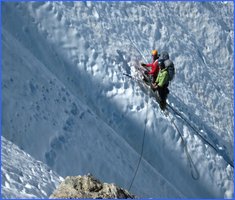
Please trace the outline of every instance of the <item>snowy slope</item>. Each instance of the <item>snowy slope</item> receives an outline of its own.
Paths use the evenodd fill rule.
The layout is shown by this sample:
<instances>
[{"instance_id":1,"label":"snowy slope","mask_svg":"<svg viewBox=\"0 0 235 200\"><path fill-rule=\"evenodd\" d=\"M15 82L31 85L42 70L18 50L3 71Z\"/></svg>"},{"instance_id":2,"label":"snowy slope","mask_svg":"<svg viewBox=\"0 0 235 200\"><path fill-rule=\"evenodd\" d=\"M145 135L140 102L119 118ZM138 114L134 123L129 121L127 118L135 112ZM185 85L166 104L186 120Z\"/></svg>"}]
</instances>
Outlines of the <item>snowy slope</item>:
<instances>
[{"instance_id":1,"label":"snowy slope","mask_svg":"<svg viewBox=\"0 0 235 200\"><path fill-rule=\"evenodd\" d=\"M10 63L3 74L10 74L10 83L2 86L7 89L12 83L13 87L10 88L9 93L4 93L3 98L7 100L3 107L3 112L7 114L5 120L11 121L11 125L3 122L3 128L10 131L13 134L9 134L11 140L15 141L20 147L38 159L43 161L63 176L92 173L106 181L113 181L119 184L123 184L127 187L130 183L132 177L138 160L138 154L120 137L85 105L73 96L50 71L49 71L28 51L7 32L7 39L3 39L3 47L6 47L3 57L7 59ZM143 168L140 172L149 171L145 178L150 181L144 185L151 191L141 191L146 196L153 196L156 185L166 184L158 192L160 196L175 196L179 197L183 195L178 192L167 180L145 161L143 161ZM16 119L9 113L5 110L8 105L13 112L14 109ZM15 71L10 66L18 66L18 63L22 63L19 71ZM16 90L23 89L20 93L16 91L12 93L14 89L14 83L17 84ZM11 101L11 95L17 95L12 97L17 102ZM18 112L18 106L20 102L21 112ZM7 51L7 47L12 47L11 51ZM20 99L23 93L24 98ZM157 176L157 181L154 180ZM7 128L5 124L9 125ZM138 186L141 182L137 183Z\"/></svg>"},{"instance_id":2,"label":"snowy slope","mask_svg":"<svg viewBox=\"0 0 235 200\"><path fill-rule=\"evenodd\" d=\"M21 150L15 145L7 140L3 137L1 137L2 145L2 190L2 198L45 198L49 196L63 179L50 169L43 162L37 161L28 154Z\"/></svg>"},{"instance_id":3,"label":"snowy slope","mask_svg":"<svg viewBox=\"0 0 235 200\"><path fill-rule=\"evenodd\" d=\"M233 169L227 162L233 162L233 79L233 34L233 3L223 4L219 3L147 2L143 3L131 2L34 2L18 3L2 3L2 96L3 102L2 133L5 138L11 141L36 159L42 161L61 176L84 174L89 172L106 182L113 182L128 189L134 175L142 148L143 136L145 131L143 158L138 172L131 188L131 192L141 197L168 197L233 198ZM155 101L140 85L124 76L123 71L135 75L134 66L145 60L151 61L149 54L152 48L169 51L172 59L177 67L177 73L174 81L170 86L169 102L176 109L207 138L214 144L219 151L214 150L193 132L191 128L178 117L171 115L171 120L163 115ZM182 141L172 122L174 122L183 134L199 180L192 179L188 161Z\"/></svg>"}]
</instances>

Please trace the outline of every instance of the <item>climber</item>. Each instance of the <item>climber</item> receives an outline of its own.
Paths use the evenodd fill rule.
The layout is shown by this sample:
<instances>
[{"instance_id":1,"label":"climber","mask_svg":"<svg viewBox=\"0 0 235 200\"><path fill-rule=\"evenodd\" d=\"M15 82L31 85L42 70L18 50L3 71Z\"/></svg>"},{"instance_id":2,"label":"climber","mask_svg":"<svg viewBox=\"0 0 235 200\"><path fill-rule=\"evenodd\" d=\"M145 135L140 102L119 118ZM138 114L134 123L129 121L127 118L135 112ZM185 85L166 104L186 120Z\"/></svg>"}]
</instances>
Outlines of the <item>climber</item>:
<instances>
[{"instance_id":1,"label":"climber","mask_svg":"<svg viewBox=\"0 0 235 200\"><path fill-rule=\"evenodd\" d=\"M152 63L147 64L143 63L141 63L141 67L142 65L146 70L144 72L144 79L142 79L146 82L149 82L154 83L157 77L159 71L158 60L159 56L158 55L158 51L156 50L152 50L152 61L153 59ZM151 67L151 70L147 69L150 67Z\"/></svg>"},{"instance_id":2,"label":"climber","mask_svg":"<svg viewBox=\"0 0 235 200\"><path fill-rule=\"evenodd\" d=\"M160 107L163 111L166 107L166 102L167 96L169 93L168 85L169 83L168 71L165 66L164 61L165 60L158 60L158 64L160 68L160 70L158 74L157 78L155 82L151 84L151 88L153 91L157 91L157 95L158 101L160 105Z\"/></svg>"}]
</instances>

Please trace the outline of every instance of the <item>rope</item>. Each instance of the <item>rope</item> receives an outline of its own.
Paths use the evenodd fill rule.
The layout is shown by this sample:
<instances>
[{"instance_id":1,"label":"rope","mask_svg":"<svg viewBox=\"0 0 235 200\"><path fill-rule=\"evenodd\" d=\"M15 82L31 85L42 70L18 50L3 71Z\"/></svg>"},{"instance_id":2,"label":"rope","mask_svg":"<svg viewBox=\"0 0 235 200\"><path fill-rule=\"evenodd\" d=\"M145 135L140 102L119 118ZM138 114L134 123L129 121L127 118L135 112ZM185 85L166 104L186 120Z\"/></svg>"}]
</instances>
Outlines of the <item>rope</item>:
<instances>
[{"instance_id":1,"label":"rope","mask_svg":"<svg viewBox=\"0 0 235 200\"><path fill-rule=\"evenodd\" d=\"M187 158L189 162L189 164L191 171L191 175L194 180L198 180L200 176L198 171L188 151L187 145L184 139L182 134L179 130L179 129L173 120L172 121L169 115L170 120L176 129L180 136L185 150Z\"/></svg>"},{"instance_id":2,"label":"rope","mask_svg":"<svg viewBox=\"0 0 235 200\"><path fill-rule=\"evenodd\" d=\"M220 155L224 158L225 162L226 162L233 168L234 168L234 164L233 163L228 156L226 156L220 153L220 149L219 151L213 144L203 137L197 129L187 121L183 115L176 110L169 104L166 105L170 108L171 108L171 110L183 120L188 126L192 128L192 130L194 130L197 135L206 143Z\"/></svg>"},{"instance_id":3,"label":"rope","mask_svg":"<svg viewBox=\"0 0 235 200\"><path fill-rule=\"evenodd\" d=\"M149 106L149 99L148 99L146 111L145 123L144 128L143 140L142 141L140 157L138 161L138 162L134 175L132 179L129 187L128 190L129 192L131 189L137 174L142 158L143 154L145 138L146 134L147 118ZM147 63L147 59L145 57L135 44L130 38L128 35L128 38L130 41L132 45L144 59ZM128 74L124 73L122 74L125 75L128 77L137 81L141 81L132 76Z\"/></svg>"},{"instance_id":4,"label":"rope","mask_svg":"<svg viewBox=\"0 0 235 200\"><path fill-rule=\"evenodd\" d=\"M193 130L194 130L197 135L202 139L205 141L203 142L205 142L210 146L216 151L217 149L213 146L215 145L213 145L202 136L197 129L188 122L181 114L177 111L169 104L166 105L171 108L173 112L177 114L179 116L180 116L183 121L185 121L185 123L187 123L192 129Z\"/></svg>"},{"instance_id":5,"label":"rope","mask_svg":"<svg viewBox=\"0 0 235 200\"><path fill-rule=\"evenodd\" d=\"M131 43L131 45L135 48L145 61L147 64L148 62L146 58L141 51L130 37L128 35L128 38Z\"/></svg>"},{"instance_id":6,"label":"rope","mask_svg":"<svg viewBox=\"0 0 235 200\"><path fill-rule=\"evenodd\" d=\"M149 103L149 99L147 103L146 114L145 120L144 131L142 143L140 156L135 172L129 187L128 190L129 192L131 189L137 174L142 158L143 155L144 145L146 133L147 119L148 111Z\"/></svg>"}]
</instances>

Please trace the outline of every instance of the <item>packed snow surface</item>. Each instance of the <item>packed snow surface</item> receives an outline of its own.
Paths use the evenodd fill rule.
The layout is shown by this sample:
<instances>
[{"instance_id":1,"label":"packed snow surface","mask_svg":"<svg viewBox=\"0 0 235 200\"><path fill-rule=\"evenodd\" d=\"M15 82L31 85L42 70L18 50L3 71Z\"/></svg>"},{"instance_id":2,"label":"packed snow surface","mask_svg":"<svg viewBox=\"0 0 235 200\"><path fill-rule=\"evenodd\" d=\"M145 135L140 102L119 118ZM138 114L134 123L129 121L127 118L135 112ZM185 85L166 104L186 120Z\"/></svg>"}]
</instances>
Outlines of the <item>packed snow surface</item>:
<instances>
[{"instance_id":1,"label":"packed snow surface","mask_svg":"<svg viewBox=\"0 0 235 200\"><path fill-rule=\"evenodd\" d=\"M19 149L16 145L11 142L7 141L4 137L1 137L2 145L2 198L44 198L48 197L51 193L58 185L64 178L60 177L55 173L45 164L32 158L30 155Z\"/></svg>"},{"instance_id":2,"label":"packed snow surface","mask_svg":"<svg viewBox=\"0 0 235 200\"><path fill-rule=\"evenodd\" d=\"M233 198L234 192L233 170L234 112L233 106L234 58L234 17L233 2L222 3L218 2L2 2L2 157L2 197L7 198L47 197L65 176L91 173L102 181L116 184L143 198ZM138 78L136 67L142 62L151 62L151 49L158 49L159 52L168 51L176 69L176 75L169 87L168 103L177 113L169 109L166 116L160 109L155 99L144 85L124 75L126 73Z\"/></svg>"}]
</instances>

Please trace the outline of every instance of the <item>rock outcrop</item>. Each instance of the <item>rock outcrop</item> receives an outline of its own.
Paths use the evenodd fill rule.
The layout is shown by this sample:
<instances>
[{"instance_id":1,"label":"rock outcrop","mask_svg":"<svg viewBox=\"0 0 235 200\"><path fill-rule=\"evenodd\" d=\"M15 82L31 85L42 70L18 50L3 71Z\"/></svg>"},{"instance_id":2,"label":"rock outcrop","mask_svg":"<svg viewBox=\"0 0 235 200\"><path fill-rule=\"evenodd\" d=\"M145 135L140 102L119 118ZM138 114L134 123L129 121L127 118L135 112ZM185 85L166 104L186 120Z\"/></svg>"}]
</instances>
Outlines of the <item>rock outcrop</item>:
<instances>
[{"instance_id":1,"label":"rock outcrop","mask_svg":"<svg viewBox=\"0 0 235 200\"><path fill-rule=\"evenodd\" d=\"M114 184L103 183L91 175L89 174L86 176L69 176L65 178L65 179L54 192L50 197L51 198L95 198L93 199L102 198L136 198L134 195L130 194L125 190L119 187Z\"/></svg>"}]
</instances>

